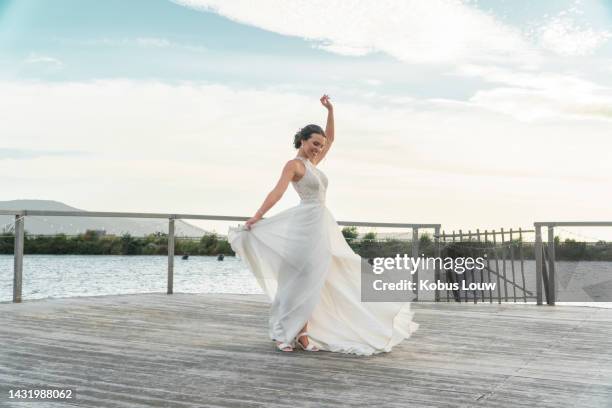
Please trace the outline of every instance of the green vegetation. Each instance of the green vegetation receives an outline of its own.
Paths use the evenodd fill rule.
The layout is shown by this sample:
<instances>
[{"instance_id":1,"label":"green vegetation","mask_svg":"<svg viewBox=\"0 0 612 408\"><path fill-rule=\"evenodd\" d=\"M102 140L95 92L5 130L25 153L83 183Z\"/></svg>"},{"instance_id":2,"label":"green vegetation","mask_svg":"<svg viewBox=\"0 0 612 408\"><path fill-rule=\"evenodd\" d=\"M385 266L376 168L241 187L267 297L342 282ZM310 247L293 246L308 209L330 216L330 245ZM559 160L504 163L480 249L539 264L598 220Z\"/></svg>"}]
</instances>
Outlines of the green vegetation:
<instances>
[{"instance_id":1,"label":"green vegetation","mask_svg":"<svg viewBox=\"0 0 612 408\"><path fill-rule=\"evenodd\" d=\"M75 237L62 234L51 236L32 236L26 233L25 238L25 254L120 255L167 255L168 235L160 232L143 237L136 237L126 234L120 236L99 234L97 231L88 231ZM360 239L356 226L342 228L342 233L352 250L364 258L381 257L393 257L397 254L412 254L412 242L392 238L378 239L376 232L368 232ZM571 239L561 240L555 237L555 259L563 261L612 261L612 243L601 241L594 243L581 242ZM198 239L176 238L175 243L175 254L180 255L235 255L228 242L213 232ZM443 256L482 256L486 251L489 256L494 256L494 245L490 242L486 243L474 241L446 242L443 247ZM505 256L509 259L510 246L514 252L514 259L520 259L519 250L525 259L534 259L534 244L514 240L510 243L505 243ZM419 256L435 256L435 243L431 235L421 234L419 240ZM12 254L14 250L14 235L12 231L6 231L0 235L0 254ZM497 257L501 259L503 250L497 245Z\"/></svg>"},{"instance_id":2,"label":"green vegetation","mask_svg":"<svg viewBox=\"0 0 612 408\"><path fill-rule=\"evenodd\" d=\"M51 236L30 236L26 234L24 250L25 254L66 254L89 255L166 255L168 248L168 236L164 233L151 234L145 237L133 237L127 233L121 236L109 235L101 235L93 231L88 231L75 237L62 234ZM199 240L175 238L175 254L180 255L186 254L195 255L235 255L229 244L226 240L219 239L215 233L205 235ZM10 233L0 235L0 254L12 254L14 250L14 235Z\"/></svg>"},{"instance_id":3,"label":"green vegetation","mask_svg":"<svg viewBox=\"0 0 612 408\"><path fill-rule=\"evenodd\" d=\"M612 260L612 244L604 241L600 241L593 243L579 242L573 239L567 239L560 244L555 238L555 249L556 259L561 260L584 260L607 261Z\"/></svg>"},{"instance_id":4,"label":"green vegetation","mask_svg":"<svg viewBox=\"0 0 612 408\"><path fill-rule=\"evenodd\" d=\"M342 233L344 237L349 244L358 238L358 234L357 227L353 226L347 226L342 229Z\"/></svg>"},{"instance_id":5,"label":"green vegetation","mask_svg":"<svg viewBox=\"0 0 612 408\"><path fill-rule=\"evenodd\" d=\"M412 242L393 238L378 239L375 232L367 232L361 239L357 239L358 235L357 228L353 226L342 228L342 233L352 250L364 258L381 257L393 257L397 254L412 254ZM419 257L423 254L426 256L434 256L435 252L434 242L431 236L427 234L422 234L419 239Z\"/></svg>"}]
</instances>

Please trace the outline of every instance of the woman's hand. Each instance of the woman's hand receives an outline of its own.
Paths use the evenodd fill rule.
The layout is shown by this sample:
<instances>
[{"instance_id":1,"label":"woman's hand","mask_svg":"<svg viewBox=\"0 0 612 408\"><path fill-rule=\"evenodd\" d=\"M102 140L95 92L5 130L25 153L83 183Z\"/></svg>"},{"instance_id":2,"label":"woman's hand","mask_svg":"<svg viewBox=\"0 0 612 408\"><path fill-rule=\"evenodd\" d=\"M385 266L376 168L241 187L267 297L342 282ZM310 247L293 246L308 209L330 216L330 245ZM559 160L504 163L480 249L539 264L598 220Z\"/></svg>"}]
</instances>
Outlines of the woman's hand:
<instances>
[{"instance_id":1,"label":"woman's hand","mask_svg":"<svg viewBox=\"0 0 612 408\"><path fill-rule=\"evenodd\" d=\"M321 104L329 111L333 110L333 106L330 101L330 97L329 96L325 94L320 99Z\"/></svg>"},{"instance_id":2,"label":"woman's hand","mask_svg":"<svg viewBox=\"0 0 612 408\"><path fill-rule=\"evenodd\" d=\"M250 230L253 224L254 224L261 219L261 215L260 217L259 214L257 214L246 221L245 225L245 229Z\"/></svg>"}]
</instances>

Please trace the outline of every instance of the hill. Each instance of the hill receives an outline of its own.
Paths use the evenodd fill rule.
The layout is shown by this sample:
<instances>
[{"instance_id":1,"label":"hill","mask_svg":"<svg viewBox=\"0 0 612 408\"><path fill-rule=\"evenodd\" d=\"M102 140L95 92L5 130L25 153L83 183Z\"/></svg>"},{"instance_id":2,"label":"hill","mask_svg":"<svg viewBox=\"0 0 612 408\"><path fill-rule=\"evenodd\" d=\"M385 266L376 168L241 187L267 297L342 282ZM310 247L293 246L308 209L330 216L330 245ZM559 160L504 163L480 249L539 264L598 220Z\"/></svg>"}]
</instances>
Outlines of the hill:
<instances>
[{"instance_id":1,"label":"hill","mask_svg":"<svg viewBox=\"0 0 612 408\"><path fill-rule=\"evenodd\" d=\"M58 217L28 216L24 227L29 234L39 235L51 235L62 233L69 235L77 235L88 230L104 230L107 234L120 235L127 233L133 236L143 236L157 232L168 232L168 221L160 219L101 218L97 217ZM65 211L85 211L60 202L49 200L11 200L9 201L0 201L0 210L42 210ZM207 233L207 231L182 220L175 220L175 232L177 236L199 237ZM0 216L0 231L3 227L8 228L12 227L13 220L12 216Z\"/></svg>"}]
</instances>

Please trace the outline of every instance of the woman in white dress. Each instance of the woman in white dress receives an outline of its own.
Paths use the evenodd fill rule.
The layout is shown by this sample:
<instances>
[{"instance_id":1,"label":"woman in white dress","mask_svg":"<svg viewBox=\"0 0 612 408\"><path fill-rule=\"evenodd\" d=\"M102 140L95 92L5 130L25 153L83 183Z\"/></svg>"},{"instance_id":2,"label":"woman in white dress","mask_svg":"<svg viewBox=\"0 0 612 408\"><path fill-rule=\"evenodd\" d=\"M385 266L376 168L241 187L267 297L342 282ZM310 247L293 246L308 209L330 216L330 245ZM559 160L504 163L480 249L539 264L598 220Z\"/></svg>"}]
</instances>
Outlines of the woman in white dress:
<instances>
[{"instance_id":1,"label":"woman in white dress","mask_svg":"<svg viewBox=\"0 0 612 408\"><path fill-rule=\"evenodd\" d=\"M361 302L361 257L355 254L345 240L337 223L325 204L325 196L328 183L327 177L317 166L329 152L335 138L333 105L326 94L319 100L327 110L326 130L316 125L308 125L295 134L294 145L298 152L296 157L285 164L279 181L252 218L242 227L230 227L228 238L233 250L247 265L270 300L269 336L281 351L293 351L296 346L311 352L321 350L368 355L388 351L418 328L418 324L413 321L409 303L387 302ZM266 219L261 218L283 195L291 182L301 199L298 205Z\"/></svg>"}]
</instances>

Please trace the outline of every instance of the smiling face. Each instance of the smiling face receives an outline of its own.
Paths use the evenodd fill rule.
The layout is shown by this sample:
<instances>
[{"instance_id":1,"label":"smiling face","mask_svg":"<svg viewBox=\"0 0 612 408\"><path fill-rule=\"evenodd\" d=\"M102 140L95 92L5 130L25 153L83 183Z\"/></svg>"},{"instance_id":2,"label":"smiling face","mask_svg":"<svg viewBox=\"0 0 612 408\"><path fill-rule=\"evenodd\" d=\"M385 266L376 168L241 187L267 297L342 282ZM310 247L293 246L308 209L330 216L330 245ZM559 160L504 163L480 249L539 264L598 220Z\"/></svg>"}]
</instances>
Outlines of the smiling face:
<instances>
[{"instance_id":1,"label":"smiling face","mask_svg":"<svg viewBox=\"0 0 612 408\"><path fill-rule=\"evenodd\" d=\"M304 156L305 156L311 161L315 159L322 150L326 142L326 138L322 135L318 133L312 133L310 138L306 140L302 140L300 150L302 150Z\"/></svg>"}]
</instances>

